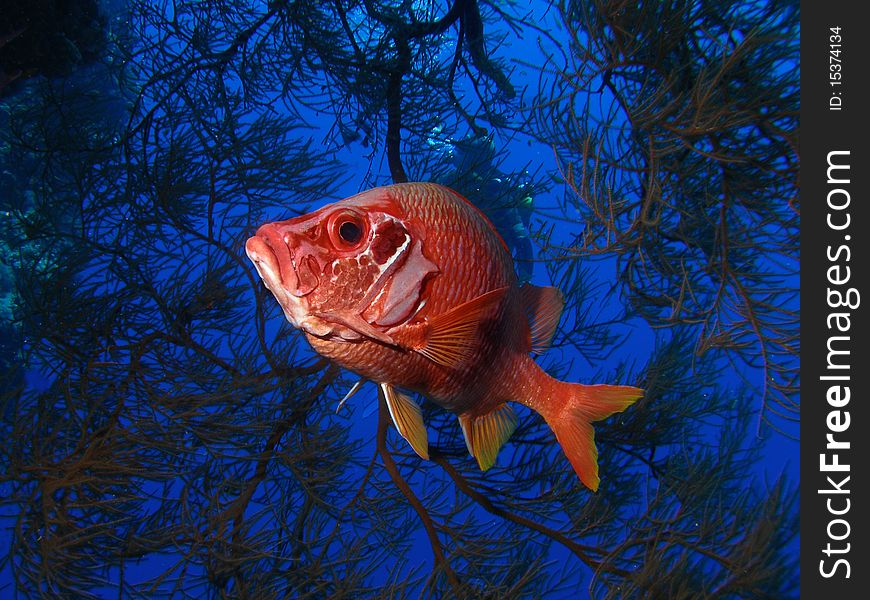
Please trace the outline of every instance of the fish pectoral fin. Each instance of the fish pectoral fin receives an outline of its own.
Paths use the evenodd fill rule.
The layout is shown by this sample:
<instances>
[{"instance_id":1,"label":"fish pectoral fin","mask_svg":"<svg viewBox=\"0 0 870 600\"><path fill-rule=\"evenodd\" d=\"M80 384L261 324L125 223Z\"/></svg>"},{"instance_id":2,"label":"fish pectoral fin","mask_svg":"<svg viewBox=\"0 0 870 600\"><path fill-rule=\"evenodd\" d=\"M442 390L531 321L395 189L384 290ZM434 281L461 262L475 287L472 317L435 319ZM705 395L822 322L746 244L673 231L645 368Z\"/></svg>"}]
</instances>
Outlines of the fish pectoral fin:
<instances>
[{"instance_id":1,"label":"fish pectoral fin","mask_svg":"<svg viewBox=\"0 0 870 600\"><path fill-rule=\"evenodd\" d=\"M408 396L398 391L391 384L381 383L380 385L391 417L399 433L419 456L425 460L429 460L428 447L428 435L422 417L421 407Z\"/></svg>"},{"instance_id":2,"label":"fish pectoral fin","mask_svg":"<svg viewBox=\"0 0 870 600\"><path fill-rule=\"evenodd\" d=\"M479 344L478 331L480 323L496 308L509 287L503 287L491 291L432 318L426 323L419 343L411 348L436 363L448 367L455 367L473 353Z\"/></svg>"},{"instance_id":3,"label":"fish pectoral fin","mask_svg":"<svg viewBox=\"0 0 870 600\"><path fill-rule=\"evenodd\" d=\"M520 287L521 300L527 316L530 330L531 351L536 354L542 354L549 346L558 324L564 305L564 297L559 289L551 286L538 286L526 284Z\"/></svg>"},{"instance_id":4,"label":"fish pectoral fin","mask_svg":"<svg viewBox=\"0 0 870 600\"><path fill-rule=\"evenodd\" d=\"M355 332L361 336L375 340L388 345L397 345L396 341L389 335L378 329L368 322L358 313L345 310L340 311L330 311L313 313L315 317L329 323L343 326Z\"/></svg>"},{"instance_id":5,"label":"fish pectoral fin","mask_svg":"<svg viewBox=\"0 0 870 600\"><path fill-rule=\"evenodd\" d=\"M476 458L481 470L485 471L492 467L501 448L510 437L517 427L517 418L512 408L506 404L502 404L483 416L458 415L460 423L469 453Z\"/></svg>"}]
</instances>

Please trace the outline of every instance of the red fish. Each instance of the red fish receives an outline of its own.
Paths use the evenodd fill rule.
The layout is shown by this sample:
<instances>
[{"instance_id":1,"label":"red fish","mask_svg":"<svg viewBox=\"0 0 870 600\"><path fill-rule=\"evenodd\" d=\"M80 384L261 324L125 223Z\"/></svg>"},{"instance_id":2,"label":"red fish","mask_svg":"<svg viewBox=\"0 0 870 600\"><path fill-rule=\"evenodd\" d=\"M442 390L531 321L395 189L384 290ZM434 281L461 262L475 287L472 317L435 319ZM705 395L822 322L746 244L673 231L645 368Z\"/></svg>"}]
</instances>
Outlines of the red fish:
<instances>
[{"instance_id":1,"label":"red fish","mask_svg":"<svg viewBox=\"0 0 870 600\"><path fill-rule=\"evenodd\" d=\"M265 224L246 242L246 252L268 289L274 294L290 323L303 330L315 351L380 386L397 430L420 456L428 460L427 434L418 404L398 389L415 390L458 417L469 452L484 471L494 464L497 454L516 427L517 419L509 402L519 402L543 415L581 481L592 490L598 490L599 475L592 423L624 410L644 394L636 387L566 383L550 377L529 355L547 348L564 305L559 289L518 284L509 250L484 214L456 192L432 183L408 183L372 189L297 218Z\"/></svg>"}]
</instances>

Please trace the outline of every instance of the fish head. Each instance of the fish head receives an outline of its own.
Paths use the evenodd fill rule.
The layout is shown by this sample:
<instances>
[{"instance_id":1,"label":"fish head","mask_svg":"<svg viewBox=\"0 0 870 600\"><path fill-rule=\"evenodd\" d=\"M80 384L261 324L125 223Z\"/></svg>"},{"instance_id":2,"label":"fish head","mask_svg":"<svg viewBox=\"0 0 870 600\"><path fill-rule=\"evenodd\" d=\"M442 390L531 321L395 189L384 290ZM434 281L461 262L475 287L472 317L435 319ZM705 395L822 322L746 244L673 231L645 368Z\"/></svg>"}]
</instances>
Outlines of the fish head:
<instances>
[{"instance_id":1,"label":"fish head","mask_svg":"<svg viewBox=\"0 0 870 600\"><path fill-rule=\"evenodd\" d=\"M424 233L418 225L405 219L399 206L384 194L364 193L324 207L307 215L262 225L246 243L246 252L266 286L278 301L288 321L296 327L318 337L336 336L347 340L360 338L372 327L390 327L407 320L422 303L421 291L426 277L438 268L422 254Z\"/></svg>"}]
</instances>

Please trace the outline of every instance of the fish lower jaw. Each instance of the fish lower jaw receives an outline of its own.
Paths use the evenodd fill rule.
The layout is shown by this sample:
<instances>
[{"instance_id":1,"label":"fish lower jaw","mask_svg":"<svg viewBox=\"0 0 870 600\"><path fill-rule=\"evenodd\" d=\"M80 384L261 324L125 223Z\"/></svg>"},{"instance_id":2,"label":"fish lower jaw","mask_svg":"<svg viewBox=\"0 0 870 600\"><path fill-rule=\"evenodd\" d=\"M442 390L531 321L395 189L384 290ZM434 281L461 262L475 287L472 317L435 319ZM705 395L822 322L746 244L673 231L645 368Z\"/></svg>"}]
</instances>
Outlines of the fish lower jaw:
<instances>
[{"instance_id":1,"label":"fish lower jaw","mask_svg":"<svg viewBox=\"0 0 870 600\"><path fill-rule=\"evenodd\" d=\"M293 295L283 288L279 282L273 277L263 277L263 282L265 286L272 294L281 308L287 321L297 329L307 330L304 324L308 320L309 314L307 303L303 300Z\"/></svg>"},{"instance_id":2,"label":"fish lower jaw","mask_svg":"<svg viewBox=\"0 0 870 600\"><path fill-rule=\"evenodd\" d=\"M333 333L334 328L332 325L314 317L305 317L298 321L298 324L293 321L289 315L287 315L288 320L296 327L311 335L319 337L326 337Z\"/></svg>"},{"instance_id":3,"label":"fish lower jaw","mask_svg":"<svg viewBox=\"0 0 870 600\"><path fill-rule=\"evenodd\" d=\"M281 279L272 265L263 261L252 259L265 287L270 291L282 309L288 322L296 328L310 331L305 322L310 321L308 308L305 300L290 293L282 284Z\"/></svg>"},{"instance_id":4,"label":"fish lower jaw","mask_svg":"<svg viewBox=\"0 0 870 600\"><path fill-rule=\"evenodd\" d=\"M309 314L308 307L303 305L298 298L282 290L279 294L274 294L280 305L288 322L296 328L317 335L323 335L323 333L313 333L316 331L321 331L324 329L322 324L317 319L313 319Z\"/></svg>"}]
</instances>

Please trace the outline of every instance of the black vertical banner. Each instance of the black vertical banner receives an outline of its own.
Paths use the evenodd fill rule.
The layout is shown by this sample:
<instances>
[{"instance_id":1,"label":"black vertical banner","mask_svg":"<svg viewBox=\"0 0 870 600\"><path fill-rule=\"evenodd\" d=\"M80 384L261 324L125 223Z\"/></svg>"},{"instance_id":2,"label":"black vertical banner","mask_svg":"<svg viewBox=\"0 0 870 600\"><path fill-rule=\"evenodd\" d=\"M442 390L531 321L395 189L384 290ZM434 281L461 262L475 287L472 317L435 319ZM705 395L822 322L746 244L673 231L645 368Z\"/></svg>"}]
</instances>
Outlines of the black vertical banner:
<instances>
[{"instance_id":1,"label":"black vertical banner","mask_svg":"<svg viewBox=\"0 0 870 600\"><path fill-rule=\"evenodd\" d=\"M866 598L870 587L870 533L866 514L870 507L870 412L867 408L870 367L867 311L870 307L870 290L867 285L870 256L866 243L870 233L870 213L867 209L870 171L867 113L870 103L866 85L870 68L870 32L861 2L801 2L801 120L800 139L801 173L801 505L801 595L807 598Z\"/></svg>"}]
</instances>

